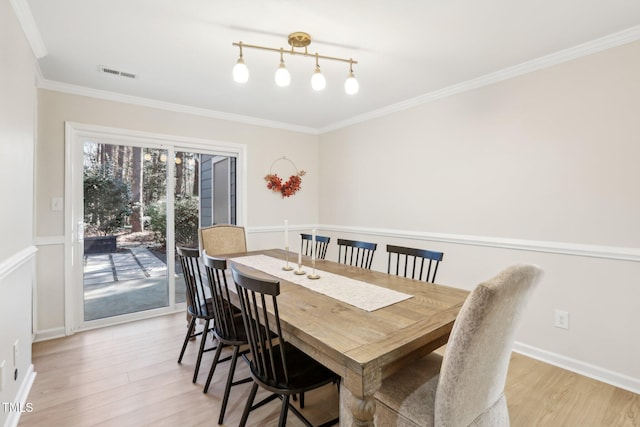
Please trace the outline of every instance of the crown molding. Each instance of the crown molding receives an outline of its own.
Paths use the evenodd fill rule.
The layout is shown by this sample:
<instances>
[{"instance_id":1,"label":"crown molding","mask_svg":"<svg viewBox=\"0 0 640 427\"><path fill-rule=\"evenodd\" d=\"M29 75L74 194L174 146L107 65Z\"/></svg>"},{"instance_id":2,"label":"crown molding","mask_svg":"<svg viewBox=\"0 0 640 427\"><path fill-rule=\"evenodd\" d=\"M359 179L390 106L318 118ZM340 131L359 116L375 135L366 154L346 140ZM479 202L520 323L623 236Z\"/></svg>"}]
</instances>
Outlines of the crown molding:
<instances>
[{"instance_id":1,"label":"crown molding","mask_svg":"<svg viewBox=\"0 0 640 427\"><path fill-rule=\"evenodd\" d=\"M43 89L146 107L252 125L315 135L319 135L392 114L464 92L487 86L519 76L566 62L605 50L640 40L640 25L616 33L507 68L464 82L431 92L332 124L322 128L313 128L241 115L194 107L95 89L48 80L41 77L37 78L37 86ZM23 0L9 0L14 4L27 3ZM41 40L34 23L32 24L37 36ZM42 44L45 56L47 51Z\"/></svg>"},{"instance_id":2,"label":"crown molding","mask_svg":"<svg viewBox=\"0 0 640 427\"><path fill-rule=\"evenodd\" d=\"M45 45L34 19L30 8L26 0L10 0L11 4L33 52L34 56L38 59L45 57L48 53Z\"/></svg>"},{"instance_id":3,"label":"crown molding","mask_svg":"<svg viewBox=\"0 0 640 427\"><path fill-rule=\"evenodd\" d=\"M258 126L272 128L296 132L317 135L318 131L317 129L247 116L178 104L140 97L102 90L89 88L40 78L37 82L38 88L59 92L111 101L174 112L194 115Z\"/></svg>"},{"instance_id":4,"label":"crown molding","mask_svg":"<svg viewBox=\"0 0 640 427\"><path fill-rule=\"evenodd\" d=\"M350 118L319 129L320 134L326 133L405 110L464 92L487 86L525 74L533 72L605 50L640 40L640 24L628 29L535 59L457 84L397 103Z\"/></svg>"}]
</instances>

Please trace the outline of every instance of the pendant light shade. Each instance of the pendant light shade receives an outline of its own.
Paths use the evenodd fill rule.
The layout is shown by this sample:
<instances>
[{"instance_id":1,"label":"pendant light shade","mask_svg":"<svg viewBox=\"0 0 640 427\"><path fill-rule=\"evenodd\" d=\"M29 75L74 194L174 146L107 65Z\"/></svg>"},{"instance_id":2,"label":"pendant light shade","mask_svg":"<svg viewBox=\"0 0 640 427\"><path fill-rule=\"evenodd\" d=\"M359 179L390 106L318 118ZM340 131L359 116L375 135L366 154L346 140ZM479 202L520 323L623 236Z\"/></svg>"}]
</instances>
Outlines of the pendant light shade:
<instances>
[{"instance_id":1,"label":"pendant light shade","mask_svg":"<svg viewBox=\"0 0 640 427\"><path fill-rule=\"evenodd\" d=\"M275 81L278 86L283 87L287 86L290 84L291 78L290 74L286 68L285 69L284 63L281 63L277 70L275 74Z\"/></svg>"},{"instance_id":2,"label":"pendant light shade","mask_svg":"<svg viewBox=\"0 0 640 427\"><path fill-rule=\"evenodd\" d=\"M284 63L283 56L283 50L281 47L281 54L279 67L276 71L275 76L275 81L277 86L284 87L289 85L291 80L290 74L286 68Z\"/></svg>"},{"instance_id":3,"label":"pendant light shade","mask_svg":"<svg viewBox=\"0 0 640 427\"><path fill-rule=\"evenodd\" d=\"M234 67L232 72L234 80L235 81L242 84L247 82L249 78L249 71L243 60L242 43L243 42L239 42L239 57Z\"/></svg>"},{"instance_id":4,"label":"pendant light shade","mask_svg":"<svg viewBox=\"0 0 640 427\"><path fill-rule=\"evenodd\" d=\"M311 84L312 88L316 91L321 91L325 89L326 85L326 80L322 73L321 72L319 67L316 67L311 79Z\"/></svg>"},{"instance_id":5,"label":"pendant light shade","mask_svg":"<svg viewBox=\"0 0 640 427\"><path fill-rule=\"evenodd\" d=\"M315 56L316 60L316 64L314 72L311 79L311 85L314 91L321 91L325 89L326 85L326 79L322 74L319 66L318 59L318 55L317 52Z\"/></svg>"},{"instance_id":6,"label":"pendant light shade","mask_svg":"<svg viewBox=\"0 0 640 427\"><path fill-rule=\"evenodd\" d=\"M359 92L359 84L353 72L352 67L350 64L350 68L349 73L344 85L345 91L348 95L353 95Z\"/></svg>"},{"instance_id":7,"label":"pendant light shade","mask_svg":"<svg viewBox=\"0 0 640 427\"><path fill-rule=\"evenodd\" d=\"M233 78L235 82L242 83L246 83L249 78L249 71L242 58L239 58L236 64L233 69Z\"/></svg>"}]
</instances>

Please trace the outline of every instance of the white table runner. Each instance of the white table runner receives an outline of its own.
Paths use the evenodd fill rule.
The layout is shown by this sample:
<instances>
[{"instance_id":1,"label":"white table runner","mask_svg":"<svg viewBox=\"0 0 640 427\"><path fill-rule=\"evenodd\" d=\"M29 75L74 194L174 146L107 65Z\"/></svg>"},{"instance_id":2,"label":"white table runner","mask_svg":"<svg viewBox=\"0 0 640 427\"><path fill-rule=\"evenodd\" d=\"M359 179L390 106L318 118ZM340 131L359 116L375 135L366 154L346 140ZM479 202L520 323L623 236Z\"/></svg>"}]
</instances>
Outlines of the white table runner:
<instances>
[{"instance_id":1,"label":"white table runner","mask_svg":"<svg viewBox=\"0 0 640 427\"><path fill-rule=\"evenodd\" d=\"M316 274L320 274L320 279L313 280L304 275L296 275L291 271L282 270L285 261L280 259L263 255L254 255L229 259L231 261L248 266L292 283L296 284L367 311L373 311L407 299L413 296L332 273L316 269ZM311 271L310 267L303 266L308 275Z\"/></svg>"}]
</instances>

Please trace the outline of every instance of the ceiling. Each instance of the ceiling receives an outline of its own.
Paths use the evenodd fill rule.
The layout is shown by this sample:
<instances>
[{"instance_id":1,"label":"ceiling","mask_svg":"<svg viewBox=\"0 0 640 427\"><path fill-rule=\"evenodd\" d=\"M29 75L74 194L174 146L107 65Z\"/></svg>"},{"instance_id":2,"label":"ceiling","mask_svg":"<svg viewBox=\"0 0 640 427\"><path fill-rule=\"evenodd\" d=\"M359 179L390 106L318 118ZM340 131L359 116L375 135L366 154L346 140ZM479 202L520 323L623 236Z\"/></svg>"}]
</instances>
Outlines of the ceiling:
<instances>
[{"instance_id":1,"label":"ceiling","mask_svg":"<svg viewBox=\"0 0 640 427\"><path fill-rule=\"evenodd\" d=\"M377 0L334 0L314 1L292 0L108 0L11 0L29 6L35 23L31 31L42 38L44 56L38 60L42 76L41 87L115 96L126 95L149 105L169 105L209 114L311 131L321 131L433 94L490 76L497 76L519 65L548 58L561 51L580 52L576 47L600 39L639 39L640 1L636 0L407 0L400 2ZM312 58L285 55L285 62L293 80L288 88L276 87L273 76L280 59L277 53L245 48L243 56L252 76L244 86L233 81L231 71L239 55L233 41L287 49L287 34L301 30L312 35L309 53L355 59L354 71L361 87L357 95L347 95L342 88L348 72L348 64L332 61L319 61L328 85L323 92L312 91L309 81L315 65ZM101 66L137 75L135 79L98 72Z\"/></svg>"}]
</instances>

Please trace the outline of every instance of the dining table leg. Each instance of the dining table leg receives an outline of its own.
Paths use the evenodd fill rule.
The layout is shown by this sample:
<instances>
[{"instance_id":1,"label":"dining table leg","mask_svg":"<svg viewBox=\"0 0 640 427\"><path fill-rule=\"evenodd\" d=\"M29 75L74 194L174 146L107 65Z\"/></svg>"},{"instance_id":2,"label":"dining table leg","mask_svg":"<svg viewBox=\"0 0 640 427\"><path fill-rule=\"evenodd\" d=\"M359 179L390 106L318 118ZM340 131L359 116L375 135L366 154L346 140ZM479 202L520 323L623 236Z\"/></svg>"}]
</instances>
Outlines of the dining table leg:
<instances>
[{"instance_id":1,"label":"dining table leg","mask_svg":"<svg viewBox=\"0 0 640 427\"><path fill-rule=\"evenodd\" d=\"M374 396L369 396L359 397L353 396L351 407L353 418L352 427L374 427L374 417L376 406Z\"/></svg>"},{"instance_id":2,"label":"dining table leg","mask_svg":"<svg viewBox=\"0 0 640 427\"><path fill-rule=\"evenodd\" d=\"M340 425L352 427L373 427L376 408L376 404L374 396L376 392L382 385L382 370L380 366L364 366L360 364L348 364L347 369L342 376L340 391Z\"/></svg>"},{"instance_id":3,"label":"dining table leg","mask_svg":"<svg viewBox=\"0 0 640 427\"><path fill-rule=\"evenodd\" d=\"M340 386L340 426L345 427L370 427L374 426L374 417L376 406L374 396L374 392L364 393L362 389L358 387L354 390L348 388L343 381Z\"/></svg>"}]
</instances>

